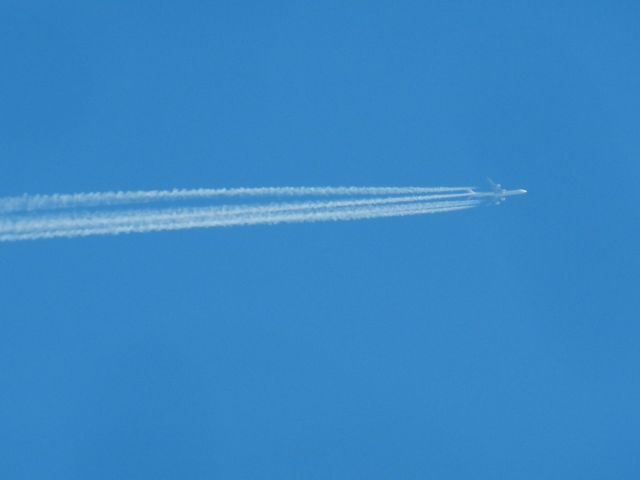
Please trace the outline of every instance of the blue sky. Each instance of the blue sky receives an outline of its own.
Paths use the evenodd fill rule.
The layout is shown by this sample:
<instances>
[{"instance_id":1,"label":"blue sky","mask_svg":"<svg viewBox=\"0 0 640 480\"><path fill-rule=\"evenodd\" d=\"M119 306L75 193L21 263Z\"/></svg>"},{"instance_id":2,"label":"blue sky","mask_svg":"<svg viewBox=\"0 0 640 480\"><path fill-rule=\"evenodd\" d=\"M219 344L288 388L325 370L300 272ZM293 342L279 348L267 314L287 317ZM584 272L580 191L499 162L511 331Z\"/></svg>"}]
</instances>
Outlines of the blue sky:
<instances>
[{"instance_id":1,"label":"blue sky","mask_svg":"<svg viewBox=\"0 0 640 480\"><path fill-rule=\"evenodd\" d=\"M356 222L203 230L0 245L0 478L50 478L637 478L640 473L639 227L640 8L636 2L249 2L27 2L4 0L0 6L0 158L2 195L130 189L298 185L482 185L486 176L531 193L500 206L438 216Z\"/></svg>"}]
</instances>

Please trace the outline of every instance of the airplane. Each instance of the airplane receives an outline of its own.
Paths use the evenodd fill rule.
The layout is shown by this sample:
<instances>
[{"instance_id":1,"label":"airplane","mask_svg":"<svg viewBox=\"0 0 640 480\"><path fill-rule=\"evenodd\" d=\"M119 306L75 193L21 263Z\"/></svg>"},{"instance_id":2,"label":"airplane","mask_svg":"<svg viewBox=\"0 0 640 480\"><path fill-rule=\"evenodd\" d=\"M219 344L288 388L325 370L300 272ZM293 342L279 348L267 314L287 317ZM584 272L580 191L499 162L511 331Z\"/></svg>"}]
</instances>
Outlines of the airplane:
<instances>
[{"instance_id":1,"label":"airplane","mask_svg":"<svg viewBox=\"0 0 640 480\"><path fill-rule=\"evenodd\" d=\"M492 187L493 192L483 194L476 191L476 195L483 196L488 196L493 198L496 205L498 205L506 200L507 197L527 194L528 193L526 189L522 189L508 190L502 187L502 185L495 183L490 179L487 179Z\"/></svg>"}]
</instances>

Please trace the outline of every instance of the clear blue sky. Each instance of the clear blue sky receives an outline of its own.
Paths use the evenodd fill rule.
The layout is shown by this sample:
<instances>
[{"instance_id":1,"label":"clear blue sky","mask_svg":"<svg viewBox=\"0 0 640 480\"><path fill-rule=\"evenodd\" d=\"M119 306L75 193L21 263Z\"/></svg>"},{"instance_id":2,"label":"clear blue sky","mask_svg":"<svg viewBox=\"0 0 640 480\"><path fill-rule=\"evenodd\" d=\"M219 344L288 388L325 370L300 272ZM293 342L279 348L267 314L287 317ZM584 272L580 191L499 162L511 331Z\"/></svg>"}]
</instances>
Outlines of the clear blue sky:
<instances>
[{"instance_id":1,"label":"clear blue sky","mask_svg":"<svg viewBox=\"0 0 640 480\"><path fill-rule=\"evenodd\" d=\"M132 189L292 185L482 185L486 176L531 193L501 206L439 216L357 222L191 231L0 245L0 477L4 479L218 478L553 479L639 478L640 472L640 274L638 187L640 183L640 5L636 1L230 2L57 2L5 0L0 4L0 187L2 195Z\"/></svg>"}]
</instances>

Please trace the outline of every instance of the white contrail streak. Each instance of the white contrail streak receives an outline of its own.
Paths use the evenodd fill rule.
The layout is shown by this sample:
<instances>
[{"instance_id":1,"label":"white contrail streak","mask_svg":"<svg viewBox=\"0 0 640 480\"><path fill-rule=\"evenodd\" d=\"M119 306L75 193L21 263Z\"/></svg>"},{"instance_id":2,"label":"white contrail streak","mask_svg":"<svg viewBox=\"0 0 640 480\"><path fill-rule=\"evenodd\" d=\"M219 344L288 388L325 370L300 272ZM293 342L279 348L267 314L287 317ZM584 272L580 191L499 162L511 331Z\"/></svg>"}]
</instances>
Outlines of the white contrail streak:
<instances>
[{"instance_id":1,"label":"white contrail streak","mask_svg":"<svg viewBox=\"0 0 640 480\"><path fill-rule=\"evenodd\" d=\"M42 229L36 228L0 233L0 241L32 240L61 237L81 237L93 235L115 235L125 233L136 233L187 229L267 224L351 220L387 217L441 213L467 209L477 206L478 202L472 200L455 202L419 202L396 205L387 205L343 207L324 209L288 210L222 215L215 211L208 212L204 211L184 213L179 211L150 214L146 216L144 214L120 217L116 216L104 218L99 222L94 221L60 224L55 219L47 225L41 225Z\"/></svg>"},{"instance_id":2,"label":"white contrail streak","mask_svg":"<svg viewBox=\"0 0 640 480\"><path fill-rule=\"evenodd\" d=\"M326 212L335 212L344 213L360 208L378 205L391 205L396 199L344 202L309 202L302 204L279 204L263 206L241 207L206 207L186 209L170 209L115 212L101 212L94 214L66 215L48 216L0 222L0 237L50 231L74 230L86 228L99 228L124 225L140 225L196 221L203 218L207 219L234 220L238 218L265 218L273 214L284 214ZM478 203L474 201L464 202L431 202L425 203L414 200L422 197L405 197L415 203L419 203L431 208L436 209L470 205L474 206Z\"/></svg>"},{"instance_id":3,"label":"white contrail streak","mask_svg":"<svg viewBox=\"0 0 640 480\"><path fill-rule=\"evenodd\" d=\"M0 198L0 242L54 238L67 238L117 234L247 225L353 220L450 212L473 208L483 203L483 196L470 187L274 187L262 188L209 189L35 195ZM265 202L271 197L289 200ZM227 198L227 202L221 203L221 198Z\"/></svg>"},{"instance_id":4,"label":"white contrail streak","mask_svg":"<svg viewBox=\"0 0 640 480\"><path fill-rule=\"evenodd\" d=\"M152 221L178 217L185 218L201 215L215 215L222 216L279 213L291 211L320 210L401 203L429 202L434 205L438 201L447 199L451 200L468 199L468 194L444 194L440 195L427 195L391 197L330 201L274 203L262 205L226 205L211 207L185 208L133 210L115 211L81 212L73 214L29 216L16 220L0 221L0 233L52 228L66 228L79 225L96 224L111 224L124 221ZM438 205L445 205L442 201ZM447 206L452 203L448 201Z\"/></svg>"},{"instance_id":5,"label":"white contrail streak","mask_svg":"<svg viewBox=\"0 0 640 480\"><path fill-rule=\"evenodd\" d=\"M271 215L319 213L338 213L342 215L355 211L363 211L367 209L368 205L359 205L322 208L314 207L301 209L297 205L289 207L284 206L270 209L254 208L231 210L223 210L216 208L153 210L145 211L91 215L85 215L77 217L57 216L33 221L27 220L0 225L0 234L17 234L56 230L64 230L88 228L98 228L123 225L158 224L167 223L182 223L204 219L234 220L248 218L267 218ZM411 205L419 205L436 210L446 208L475 206L478 202L472 201L466 202L431 202L427 204L422 202L412 202ZM386 207L392 204L381 204Z\"/></svg>"},{"instance_id":6,"label":"white contrail streak","mask_svg":"<svg viewBox=\"0 0 640 480\"><path fill-rule=\"evenodd\" d=\"M74 208L96 206L109 206L127 204L205 199L210 199L222 197L254 197L349 196L408 195L442 193L447 192L472 193L474 187L359 187L347 186L345 187L279 187L245 188L197 189L154 190L152 191L120 191L71 194L27 195L0 199L0 213L37 210Z\"/></svg>"}]
</instances>

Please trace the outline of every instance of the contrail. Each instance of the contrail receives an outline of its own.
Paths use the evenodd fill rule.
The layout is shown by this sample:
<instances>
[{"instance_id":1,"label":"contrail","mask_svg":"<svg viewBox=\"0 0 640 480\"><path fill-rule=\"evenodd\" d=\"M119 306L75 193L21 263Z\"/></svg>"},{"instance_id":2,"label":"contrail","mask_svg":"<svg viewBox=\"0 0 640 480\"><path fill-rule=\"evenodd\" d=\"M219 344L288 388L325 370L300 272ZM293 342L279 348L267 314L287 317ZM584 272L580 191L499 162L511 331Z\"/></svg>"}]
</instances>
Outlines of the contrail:
<instances>
[{"instance_id":1,"label":"contrail","mask_svg":"<svg viewBox=\"0 0 640 480\"><path fill-rule=\"evenodd\" d=\"M469 194L437 194L435 195L405 196L328 201L273 203L261 205L224 205L211 207L187 208L174 208L135 210L124 210L88 212L81 210L72 214L61 214L31 215L8 221L0 222L0 233L9 230L17 231L38 228L42 229L54 227L59 228L89 223L94 224L112 223L116 221L138 221L142 219L148 221L175 217L179 216L185 218L204 214L221 216L281 213L286 211L323 210L352 207L402 203L430 202L431 205L437 200L469 199Z\"/></svg>"},{"instance_id":2,"label":"contrail","mask_svg":"<svg viewBox=\"0 0 640 480\"><path fill-rule=\"evenodd\" d=\"M25 219L9 222L0 223L0 234L9 234L41 231L99 227L119 225L155 224L171 222L186 222L203 218L207 219L270 218L274 215L291 214L303 214L329 212L342 214L348 212L365 210L369 207L394 205L389 202L374 204L370 202L363 202L350 204L346 202L327 202L324 206L311 204L301 205L291 205L285 204L269 207L222 208L218 207L210 207L183 209L146 210L127 212L103 212L96 214L84 214L72 216L50 216L33 219ZM425 206L425 208L438 209L465 206L476 206L478 202L473 200L464 202L424 202L414 201L409 204Z\"/></svg>"},{"instance_id":3,"label":"contrail","mask_svg":"<svg viewBox=\"0 0 640 480\"><path fill-rule=\"evenodd\" d=\"M497 203L508 196L520 194L526 191L508 191L503 189L493 192L477 192L471 187L271 187L260 188L169 190L40 195L0 198L0 242L11 241L78 237L230 226L352 220L451 212L473 208L490 200ZM270 197L290 199L281 202L265 201ZM243 199L245 203L229 203L229 201ZM225 196L226 202L220 203Z\"/></svg>"},{"instance_id":4,"label":"contrail","mask_svg":"<svg viewBox=\"0 0 640 480\"><path fill-rule=\"evenodd\" d=\"M4 213L50 209L59 209L98 206L110 206L126 204L207 199L226 197L279 197L348 196L409 195L451 192L468 193L473 192L473 187L361 187L347 186L345 187L273 187L251 188L187 189L136 191L124 191L98 192L71 194L27 195L0 199L0 213Z\"/></svg>"},{"instance_id":5,"label":"contrail","mask_svg":"<svg viewBox=\"0 0 640 480\"><path fill-rule=\"evenodd\" d=\"M26 224L24 228L19 228L12 231L0 230L0 241L32 240L61 237L69 238L96 235L118 235L116 234L232 226L287 223L351 220L450 212L476 207L479 202L474 200L463 202L420 202L397 205L360 206L331 209L286 210L260 213L224 214L215 211L207 212L189 212L175 211L134 215L110 216L99 219L88 218L87 221L70 221L66 218L64 223L55 218L38 226Z\"/></svg>"}]
</instances>

